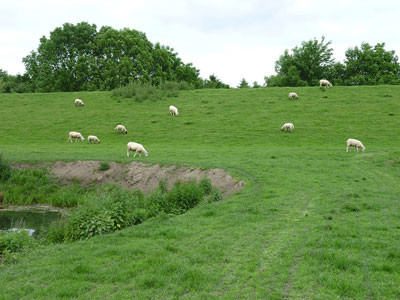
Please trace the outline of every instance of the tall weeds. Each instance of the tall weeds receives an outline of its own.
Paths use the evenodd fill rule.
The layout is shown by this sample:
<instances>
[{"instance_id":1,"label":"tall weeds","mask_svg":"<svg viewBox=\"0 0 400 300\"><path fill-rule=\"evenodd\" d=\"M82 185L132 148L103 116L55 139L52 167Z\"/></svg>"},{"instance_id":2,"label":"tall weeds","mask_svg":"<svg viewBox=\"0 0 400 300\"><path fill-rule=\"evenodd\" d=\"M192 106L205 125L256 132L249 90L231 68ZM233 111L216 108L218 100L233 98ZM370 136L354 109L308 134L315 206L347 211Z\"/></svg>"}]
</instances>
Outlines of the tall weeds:
<instances>
[{"instance_id":1,"label":"tall weeds","mask_svg":"<svg viewBox=\"0 0 400 300\"><path fill-rule=\"evenodd\" d=\"M155 86L150 83L131 82L124 86L117 88L113 90L113 96L117 97L128 98L132 98L136 101L141 102L148 99L153 101L160 100L164 98L173 97L177 97L179 90L187 90L194 89L194 86L186 82L180 82L166 81L157 86Z\"/></svg>"}]
</instances>

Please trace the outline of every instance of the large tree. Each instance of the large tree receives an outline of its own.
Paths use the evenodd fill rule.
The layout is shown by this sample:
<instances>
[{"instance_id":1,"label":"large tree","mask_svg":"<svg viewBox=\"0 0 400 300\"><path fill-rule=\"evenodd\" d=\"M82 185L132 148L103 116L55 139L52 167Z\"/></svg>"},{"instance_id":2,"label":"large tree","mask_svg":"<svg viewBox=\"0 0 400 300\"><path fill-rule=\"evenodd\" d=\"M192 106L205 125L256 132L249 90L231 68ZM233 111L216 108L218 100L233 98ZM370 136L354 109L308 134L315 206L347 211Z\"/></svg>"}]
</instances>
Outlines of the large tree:
<instances>
[{"instance_id":1,"label":"large tree","mask_svg":"<svg viewBox=\"0 0 400 300\"><path fill-rule=\"evenodd\" d=\"M186 81L197 86L202 84L199 75L199 71L190 64L184 64L171 48L162 46L158 43L154 45L147 39L144 33L129 29L116 30L106 25L97 31L96 26L83 22L76 25L67 23L51 32L49 38L41 37L39 48L23 59L27 70L27 74L34 84L35 90L44 92L61 91L93 90L100 89L109 90L132 81L149 82L156 84L166 81Z\"/></svg>"},{"instance_id":2,"label":"large tree","mask_svg":"<svg viewBox=\"0 0 400 300\"><path fill-rule=\"evenodd\" d=\"M302 43L300 47L297 46L292 49L291 53L286 49L275 64L275 70L277 74L269 77L265 78L267 86L303 86L307 85L312 86L317 85L319 80L323 78L329 79L330 70L334 64L333 53L333 49L330 47L331 41L325 43L325 37L321 37L321 42L315 39Z\"/></svg>"},{"instance_id":3,"label":"large tree","mask_svg":"<svg viewBox=\"0 0 400 300\"><path fill-rule=\"evenodd\" d=\"M365 85L388 84L400 84L400 66L398 62L398 57L396 56L394 51L387 51L384 49L385 43L379 43L374 46L372 46L364 42L359 49L356 45L356 47L348 49L345 54L346 58L344 62L345 64L343 83L347 85Z\"/></svg>"}]
</instances>

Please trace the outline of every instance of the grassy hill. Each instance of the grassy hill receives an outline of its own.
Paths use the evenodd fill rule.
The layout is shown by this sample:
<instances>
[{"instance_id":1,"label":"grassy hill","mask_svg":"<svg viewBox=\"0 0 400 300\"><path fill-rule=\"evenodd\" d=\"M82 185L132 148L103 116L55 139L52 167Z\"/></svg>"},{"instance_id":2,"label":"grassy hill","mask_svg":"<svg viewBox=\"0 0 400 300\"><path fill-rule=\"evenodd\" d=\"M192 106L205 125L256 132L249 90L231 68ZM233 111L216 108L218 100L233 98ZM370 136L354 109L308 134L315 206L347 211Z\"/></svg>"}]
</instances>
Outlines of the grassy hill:
<instances>
[{"instance_id":1,"label":"grassy hill","mask_svg":"<svg viewBox=\"0 0 400 300\"><path fill-rule=\"evenodd\" d=\"M183 91L178 97L156 102L148 101L139 103L128 99L115 100L109 92L0 95L0 149L6 158L15 162L74 160L97 160L127 162L134 158L126 158L126 144L130 141L142 143L150 155L134 160L164 164L188 164L200 167L219 167L248 183L242 192L220 202L202 205L181 216L153 219L140 225L82 242L42 247L20 257L16 264L0 266L0 299L222 299L400 299L400 293L400 171L400 86L378 86L374 87L335 87L325 91L317 87ZM68 131L79 131L85 136L96 135L102 140L100 145L67 142ZM347 138L361 139L367 149L364 153L345 153ZM295 123L294 133L284 133L279 130L284 122ZM180 114L177 118L169 117L168 107L172 104L178 107ZM118 124L125 124L129 135L119 134L112 129ZM288 91L296 91L300 97L299 101L287 100ZM86 107L74 107L74 98L82 98Z\"/></svg>"}]
</instances>

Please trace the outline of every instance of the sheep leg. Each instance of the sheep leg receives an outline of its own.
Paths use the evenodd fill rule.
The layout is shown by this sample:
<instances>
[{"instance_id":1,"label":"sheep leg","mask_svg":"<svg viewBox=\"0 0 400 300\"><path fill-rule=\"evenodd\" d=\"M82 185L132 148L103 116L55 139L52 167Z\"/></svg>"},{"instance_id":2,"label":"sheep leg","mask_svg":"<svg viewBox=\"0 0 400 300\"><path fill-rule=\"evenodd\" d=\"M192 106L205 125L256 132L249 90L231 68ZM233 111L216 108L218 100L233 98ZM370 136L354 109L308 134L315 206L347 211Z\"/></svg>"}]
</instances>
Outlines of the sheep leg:
<instances>
[{"instance_id":1,"label":"sheep leg","mask_svg":"<svg viewBox=\"0 0 400 300\"><path fill-rule=\"evenodd\" d=\"M346 152L349 152L349 144L346 149Z\"/></svg>"},{"instance_id":2,"label":"sheep leg","mask_svg":"<svg viewBox=\"0 0 400 300\"><path fill-rule=\"evenodd\" d=\"M129 152L131 151L127 150L127 157L129 157Z\"/></svg>"},{"instance_id":3,"label":"sheep leg","mask_svg":"<svg viewBox=\"0 0 400 300\"><path fill-rule=\"evenodd\" d=\"M135 152L134 157L135 158L137 154L137 152Z\"/></svg>"}]
</instances>

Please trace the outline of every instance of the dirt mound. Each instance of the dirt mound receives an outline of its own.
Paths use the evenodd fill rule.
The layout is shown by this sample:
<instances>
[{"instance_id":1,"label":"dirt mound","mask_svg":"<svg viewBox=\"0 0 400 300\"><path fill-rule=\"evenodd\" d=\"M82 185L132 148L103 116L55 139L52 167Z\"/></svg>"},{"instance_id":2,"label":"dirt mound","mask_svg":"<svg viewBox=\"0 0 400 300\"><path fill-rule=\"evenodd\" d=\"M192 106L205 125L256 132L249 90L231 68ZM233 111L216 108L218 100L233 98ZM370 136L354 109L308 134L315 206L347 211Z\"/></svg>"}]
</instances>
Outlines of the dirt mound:
<instances>
[{"instance_id":1,"label":"dirt mound","mask_svg":"<svg viewBox=\"0 0 400 300\"><path fill-rule=\"evenodd\" d=\"M100 162L96 161L78 161L74 162L65 162L45 163L49 170L58 177L66 181L79 180L81 184L88 185L106 183L111 183L120 184L123 188L132 189L139 189L144 193L148 193L152 190L158 187L160 179L166 179L170 189L177 180L186 181L193 178L199 180L204 177L209 178L213 186L217 187L223 194L226 197L242 189L245 185L244 180L238 181L221 169L206 169L204 170L197 168L170 166L150 165L139 162L132 162L128 164L121 164L113 162L108 163L110 168L104 171L99 170ZM30 165L15 165L23 168Z\"/></svg>"}]
</instances>

